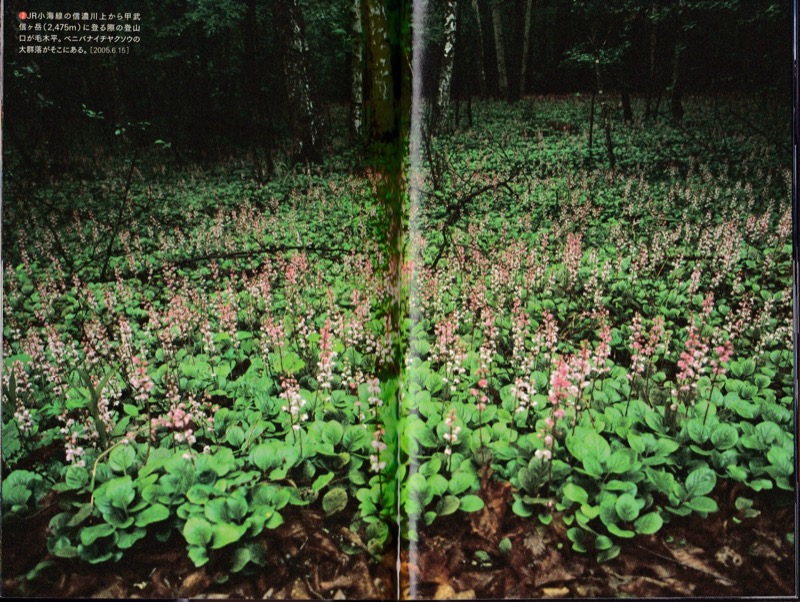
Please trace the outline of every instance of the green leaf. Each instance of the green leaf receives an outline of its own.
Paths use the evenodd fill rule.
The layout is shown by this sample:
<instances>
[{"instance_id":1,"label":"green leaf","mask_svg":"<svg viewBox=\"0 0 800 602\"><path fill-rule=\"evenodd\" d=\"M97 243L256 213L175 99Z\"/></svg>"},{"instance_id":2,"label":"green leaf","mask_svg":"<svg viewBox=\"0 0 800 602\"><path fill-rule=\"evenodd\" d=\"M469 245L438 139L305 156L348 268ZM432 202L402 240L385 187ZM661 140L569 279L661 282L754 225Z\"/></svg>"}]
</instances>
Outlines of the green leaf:
<instances>
[{"instance_id":1,"label":"green leaf","mask_svg":"<svg viewBox=\"0 0 800 602\"><path fill-rule=\"evenodd\" d=\"M260 444L251 452L250 457L252 463L257 467L263 471L267 471L279 465L281 461L281 457L279 453L279 446L274 443L270 442Z\"/></svg>"},{"instance_id":2,"label":"green leaf","mask_svg":"<svg viewBox=\"0 0 800 602\"><path fill-rule=\"evenodd\" d=\"M136 527L144 527L153 523L165 520L170 516L170 512L168 508L162 504L158 503L147 507L136 516L135 523Z\"/></svg>"},{"instance_id":3,"label":"green leaf","mask_svg":"<svg viewBox=\"0 0 800 602\"><path fill-rule=\"evenodd\" d=\"M126 509L136 496L132 480L130 476L125 476L111 479L99 487L95 493L95 498L99 507L102 511L107 512L109 505L119 509Z\"/></svg>"},{"instance_id":4,"label":"green leaf","mask_svg":"<svg viewBox=\"0 0 800 602\"><path fill-rule=\"evenodd\" d=\"M248 510L248 503L242 494L238 493L229 497L225 500L227 517L236 522L241 522L246 517Z\"/></svg>"},{"instance_id":5,"label":"green leaf","mask_svg":"<svg viewBox=\"0 0 800 602\"><path fill-rule=\"evenodd\" d=\"M436 511L439 516L446 516L452 514L458 510L461 503L459 499L453 495L446 495L438 502Z\"/></svg>"},{"instance_id":6,"label":"green leaf","mask_svg":"<svg viewBox=\"0 0 800 602\"><path fill-rule=\"evenodd\" d=\"M130 444L117 447L110 453L108 463L111 469L117 472L124 473L131 467L132 467L136 459L136 452Z\"/></svg>"},{"instance_id":7,"label":"green leaf","mask_svg":"<svg viewBox=\"0 0 800 602\"><path fill-rule=\"evenodd\" d=\"M738 440L738 433L735 427L729 424L722 423L716 426L716 427L711 433L711 442L717 449L723 451L731 448L735 446Z\"/></svg>"},{"instance_id":8,"label":"green leaf","mask_svg":"<svg viewBox=\"0 0 800 602\"><path fill-rule=\"evenodd\" d=\"M187 554L194 564L198 568L206 564L209 560L207 551L205 547L200 547L192 545L188 547Z\"/></svg>"},{"instance_id":9,"label":"green leaf","mask_svg":"<svg viewBox=\"0 0 800 602\"><path fill-rule=\"evenodd\" d=\"M55 556L63 558L74 558L78 556L78 550L70 541L66 536L61 536L53 541L52 546L48 541L48 548Z\"/></svg>"},{"instance_id":10,"label":"green leaf","mask_svg":"<svg viewBox=\"0 0 800 602\"><path fill-rule=\"evenodd\" d=\"M128 415L134 417L138 417L140 412L138 407L134 405L130 404L123 404L123 411Z\"/></svg>"},{"instance_id":11,"label":"green leaf","mask_svg":"<svg viewBox=\"0 0 800 602\"><path fill-rule=\"evenodd\" d=\"M89 472L83 467L72 465L67 470L65 476L65 481L69 488L75 490L82 489L89 481Z\"/></svg>"},{"instance_id":12,"label":"green leaf","mask_svg":"<svg viewBox=\"0 0 800 602\"><path fill-rule=\"evenodd\" d=\"M691 498L704 495L712 491L716 483L716 475L713 470L706 467L701 467L691 472L687 478L685 487L687 492L687 497Z\"/></svg>"},{"instance_id":13,"label":"green leaf","mask_svg":"<svg viewBox=\"0 0 800 602\"><path fill-rule=\"evenodd\" d=\"M783 436L783 431L779 425L771 421L765 421L756 425L754 433L757 439L762 445L762 449L766 449L776 443L781 441Z\"/></svg>"},{"instance_id":14,"label":"green leaf","mask_svg":"<svg viewBox=\"0 0 800 602\"><path fill-rule=\"evenodd\" d=\"M706 425L704 425L701 419L695 418L689 421L688 426L688 432L691 439L697 443L703 444L709 437L711 429Z\"/></svg>"},{"instance_id":15,"label":"green leaf","mask_svg":"<svg viewBox=\"0 0 800 602\"><path fill-rule=\"evenodd\" d=\"M685 506L697 512L714 512L718 510L717 503L711 498L703 496L699 496L685 502Z\"/></svg>"},{"instance_id":16,"label":"green leaf","mask_svg":"<svg viewBox=\"0 0 800 602\"><path fill-rule=\"evenodd\" d=\"M461 471L455 471L450 480L449 489L452 494L458 495L477 486L478 483L477 478L474 474Z\"/></svg>"},{"instance_id":17,"label":"green leaf","mask_svg":"<svg viewBox=\"0 0 800 602\"><path fill-rule=\"evenodd\" d=\"M81 505L77 513L69 519L65 526L74 527L79 525L87 518L92 515L94 508L91 503L86 503Z\"/></svg>"},{"instance_id":18,"label":"green leaf","mask_svg":"<svg viewBox=\"0 0 800 602\"><path fill-rule=\"evenodd\" d=\"M359 451L367 447L370 441L370 434L361 426L350 425L345 430L341 440L343 448L352 453Z\"/></svg>"},{"instance_id":19,"label":"green leaf","mask_svg":"<svg viewBox=\"0 0 800 602\"><path fill-rule=\"evenodd\" d=\"M322 501L323 510L329 515L341 511L347 506L348 500L348 495L344 488L338 487L332 489L325 494Z\"/></svg>"},{"instance_id":20,"label":"green leaf","mask_svg":"<svg viewBox=\"0 0 800 602\"><path fill-rule=\"evenodd\" d=\"M761 479L754 479L746 484L755 491L770 490L773 488L773 482L769 479L759 478Z\"/></svg>"},{"instance_id":21,"label":"green leaf","mask_svg":"<svg viewBox=\"0 0 800 602\"><path fill-rule=\"evenodd\" d=\"M585 489L573 483L566 483L562 490L562 494L570 501L580 504L588 504L589 496Z\"/></svg>"},{"instance_id":22,"label":"green leaf","mask_svg":"<svg viewBox=\"0 0 800 602\"><path fill-rule=\"evenodd\" d=\"M611 534L619 537L626 538L632 538L636 535L635 531L624 529L615 524L611 523L606 525L606 527Z\"/></svg>"},{"instance_id":23,"label":"green leaf","mask_svg":"<svg viewBox=\"0 0 800 602\"><path fill-rule=\"evenodd\" d=\"M274 529L278 527L284 523L284 520L281 514L276 511L267 521L265 525L267 529Z\"/></svg>"},{"instance_id":24,"label":"green leaf","mask_svg":"<svg viewBox=\"0 0 800 602\"><path fill-rule=\"evenodd\" d=\"M609 561L620 555L621 547L617 545L613 545L613 546L598 553L597 555L597 559L600 563Z\"/></svg>"},{"instance_id":25,"label":"green leaf","mask_svg":"<svg viewBox=\"0 0 800 602\"><path fill-rule=\"evenodd\" d=\"M448 489L449 483L445 477L440 474L433 474L427 478L429 490L434 496L438 496L444 494Z\"/></svg>"},{"instance_id":26,"label":"green leaf","mask_svg":"<svg viewBox=\"0 0 800 602\"><path fill-rule=\"evenodd\" d=\"M215 550L240 540L247 530L247 525L238 525L227 523L217 523L212 526L213 534L213 542L211 547Z\"/></svg>"},{"instance_id":27,"label":"green leaf","mask_svg":"<svg viewBox=\"0 0 800 602\"><path fill-rule=\"evenodd\" d=\"M81 543L85 546L90 546L99 538L111 536L115 533L115 528L111 525L107 523L101 523L101 524L83 528L80 532L80 537Z\"/></svg>"},{"instance_id":28,"label":"green leaf","mask_svg":"<svg viewBox=\"0 0 800 602\"><path fill-rule=\"evenodd\" d=\"M322 440L333 446L338 445L343 438L344 432L344 427L338 422L331 421L326 423L325 424L322 430Z\"/></svg>"},{"instance_id":29,"label":"green leaf","mask_svg":"<svg viewBox=\"0 0 800 602\"><path fill-rule=\"evenodd\" d=\"M183 534L188 544L196 546L205 546L212 540L213 532L211 525L204 518L196 517L191 517L186 522L183 529Z\"/></svg>"},{"instance_id":30,"label":"green leaf","mask_svg":"<svg viewBox=\"0 0 800 602\"><path fill-rule=\"evenodd\" d=\"M319 491L323 489L335 476L334 472L329 472L320 476L313 482L312 487L312 491Z\"/></svg>"},{"instance_id":31,"label":"green leaf","mask_svg":"<svg viewBox=\"0 0 800 602\"><path fill-rule=\"evenodd\" d=\"M227 430L226 435L226 440L232 447L237 449L241 447L244 442L246 438L245 431L241 427L237 425L233 425Z\"/></svg>"},{"instance_id":32,"label":"green leaf","mask_svg":"<svg viewBox=\"0 0 800 602\"><path fill-rule=\"evenodd\" d=\"M635 497L629 493L624 493L616 500L615 507L616 513L623 521L628 522L632 521L638 517L640 508Z\"/></svg>"},{"instance_id":33,"label":"green leaf","mask_svg":"<svg viewBox=\"0 0 800 602\"><path fill-rule=\"evenodd\" d=\"M532 516L533 512L523 501L523 500L519 498L514 501L512 505L512 511L517 515L526 518Z\"/></svg>"},{"instance_id":34,"label":"green leaf","mask_svg":"<svg viewBox=\"0 0 800 602\"><path fill-rule=\"evenodd\" d=\"M231 558L230 570L235 573L241 571L251 559L251 555L250 550L246 547L239 547L234 552Z\"/></svg>"},{"instance_id":35,"label":"green leaf","mask_svg":"<svg viewBox=\"0 0 800 602\"><path fill-rule=\"evenodd\" d=\"M129 549L138 541L142 539L146 536L147 532L144 528L137 528L130 532L118 532L117 547L121 549Z\"/></svg>"},{"instance_id":36,"label":"green leaf","mask_svg":"<svg viewBox=\"0 0 800 602\"><path fill-rule=\"evenodd\" d=\"M624 448L617 450L610 455L606 461L606 466L609 472L617 474L621 474L630 470L634 465L636 456L634 450Z\"/></svg>"},{"instance_id":37,"label":"green leaf","mask_svg":"<svg viewBox=\"0 0 800 602\"><path fill-rule=\"evenodd\" d=\"M663 526L663 520L657 512L651 512L641 516L635 521L634 526L637 533L646 535L656 533Z\"/></svg>"},{"instance_id":38,"label":"green leaf","mask_svg":"<svg viewBox=\"0 0 800 602\"><path fill-rule=\"evenodd\" d=\"M484 507L484 502L481 498L476 495L468 495L461 498L461 510L465 512L474 512L480 510Z\"/></svg>"}]
</instances>

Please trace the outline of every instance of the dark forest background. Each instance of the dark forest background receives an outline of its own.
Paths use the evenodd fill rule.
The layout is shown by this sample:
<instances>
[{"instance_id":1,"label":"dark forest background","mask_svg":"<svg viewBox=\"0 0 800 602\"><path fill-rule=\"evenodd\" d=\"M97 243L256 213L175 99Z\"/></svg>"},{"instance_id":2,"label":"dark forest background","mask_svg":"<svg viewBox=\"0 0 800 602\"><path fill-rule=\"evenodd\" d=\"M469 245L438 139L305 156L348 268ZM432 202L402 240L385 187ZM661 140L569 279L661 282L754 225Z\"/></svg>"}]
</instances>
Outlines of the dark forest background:
<instances>
[{"instance_id":1,"label":"dark forest background","mask_svg":"<svg viewBox=\"0 0 800 602\"><path fill-rule=\"evenodd\" d=\"M354 114L374 121L375 67L381 55L372 42L376 36L393 46L393 72L407 64L409 31L401 24L411 10L404 3L388 2L380 24L370 23L369 10L375 0L134 0L105 1L73 9L141 12L141 41L126 55L18 55L18 11L35 7L15 1L5 3L5 133L6 169L51 174L72 170L89 160L100 161L109 149L137 147L155 149L178 161L210 160L244 153L259 157L268 178L277 159L317 161L342 147L359 147L377 131L354 126ZM791 40L790 3L770 0L679 0L656 2L640 0L438 0L427 3L424 91L428 98L435 97L444 55L446 13L455 11L457 23L450 95L457 110L477 96L515 101L524 95L605 93L628 122L664 118L679 122L683 117L682 99L689 94L716 97L738 95L786 107L785 120L789 120ZM310 114L299 110L294 88L307 85ZM56 1L36 2L35 10L56 10L64 5ZM311 144L296 144L312 126L318 129ZM458 110L449 116L464 125L464 111ZM303 45L299 56L292 55L295 43Z\"/></svg>"}]
</instances>

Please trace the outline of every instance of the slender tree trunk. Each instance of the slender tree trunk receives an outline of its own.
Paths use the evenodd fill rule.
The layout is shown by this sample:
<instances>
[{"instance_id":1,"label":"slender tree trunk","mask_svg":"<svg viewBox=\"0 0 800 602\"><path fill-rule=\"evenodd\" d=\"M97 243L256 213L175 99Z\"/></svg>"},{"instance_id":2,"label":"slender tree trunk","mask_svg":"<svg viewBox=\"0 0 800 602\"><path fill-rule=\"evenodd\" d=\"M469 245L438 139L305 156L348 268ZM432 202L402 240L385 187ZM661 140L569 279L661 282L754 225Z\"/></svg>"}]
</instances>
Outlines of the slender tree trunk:
<instances>
[{"instance_id":1,"label":"slender tree trunk","mask_svg":"<svg viewBox=\"0 0 800 602\"><path fill-rule=\"evenodd\" d=\"M246 113L251 116L249 120L250 132L257 149L257 155L262 155L256 168L259 179L267 181L274 171L274 165L272 157L273 145L273 139L270 120L267 116L271 113L269 107L265 107L260 93L261 70L257 52L258 28L256 5L256 0L247 0L243 34L243 55L242 59L243 71L242 75L246 98L244 102Z\"/></svg>"},{"instance_id":2,"label":"slender tree trunk","mask_svg":"<svg viewBox=\"0 0 800 602\"><path fill-rule=\"evenodd\" d=\"M508 83L503 33L501 8L499 4L492 5L492 19L493 23L496 52L497 57L498 83L500 96L504 98L508 97Z\"/></svg>"},{"instance_id":3,"label":"slender tree trunk","mask_svg":"<svg viewBox=\"0 0 800 602\"><path fill-rule=\"evenodd\" d=\"M272 0L273 15L281 58L295 143L295 160L300 161L317 162L321 161L321 125L312 98L307 44L304 35L304 24L299 0Z\"/></svg>"},{"instance_id":4,"label":"slender tree trunk","mask_svg":"<svg viewBox=\"0 0 800 602\"><path fill-rule=\"evenodd\" d=\"M480 90L482 96L486 96L487 91L484 46L484 37L482 21L480 13L480 9L478 4L478 0L472 0L471 4L474 12L477 24L479 38L478 43L479 53L478 51L479 68Z\"/></svg>"},{"instance_id":5,"label":"slender tree trunk","mask_svg":"<svg viewBox=\"0 0 800 602\"><path fill-rule=\"evenodd\" d=\"M351 0L351 91L350 128L351 138L355 140L361 140L364 132L364 85L363 81L364 67L364 35L362 21L362 0Z\"/></svg>"},{"instance_id":6,"label":"slender tree trunk","mask_svg":"<svg viewBox=\"0 0 800 602\"><path fill-rule=\"evenodd\" d=\"M455 52L457 25L457 0L447 0L445 12L444 35L444 45L437 94L436 108L432 125L433 131L440 131L446 128L449 116L451 89Z\"/></svg>"},{"instance_id":7,"label":"slender tree trunk","mask_svg":"<svg viewBox=\"0 0 800 602\"><path fill-rule=\"evenodd\" d=\"M605 102L602 107L602 114L604 126L606 148L609 162L610 171L613 173L615 169L615 160L613 142L611 134L611 107Z\"/></svg>"},{"instance_id":8,"label":"slender tree trunk","mask_svg":"<svg viewBox=\"0 0 800 602\"><path fill-rule=\"evenodd\" d=\"M630 95L629 90L627 85L624 80L620 85L621 99L624 119L627 124L631 124L633 121L633 113Z\"/></svg>"},{"instance_id":9,"label":"slender tree trunk","mask_svg":"<svg viewBox=\"0 0 800 602\"><path fill-rule=\"evenodd\" d=\"M684 43L679 35L675 42L673 58L673 69L670 100L672 119L675 124L679 124L682 120L684 114L684 110L682 100L682 95L684 86L682 73L683 69L683 56L685 49Z\"/></svg>"},{"instance_id":10,"label":"slender tree trunk","mask_svg":"<svg viewBox=\"0 0 800 602\"><path fill-rule=\"evenodd\" d=\"M523 38L521 71L520 72L520 94L523 95L527 92L527 68L529 56L530 46L531 22L532 18L533 0L527 0L526 4L524 30Z\"/></svg>"},{"instance_id":11,"label":"slender tree trunk","mask_svg":"<svg viewBox=\"0 0 800 602\"><path fill-rule=\"evenodd\" d=\"M647 91L644 120L648 120L651 116L651 108L656 89L656 75L655 71L657 42L657 25L652 22L649 37L649 74L647 86Z\"/></svg>"},{"instance_id":12,"label":"slender tree trunk","mask_svg":"<svg viewBox=\"0 0 800 602\"><path fill-rule=\"evenodd\" d=\"M370 127L370 137L372 141L384 140L393 133L395 121L393 100L394 96L394 87L391 62L391 50L389 42L387 22L382 0L366 0L367 53L369 81L369 94L368 111Z\"/></svg>"},{"instance_id":13,"label":"slender tree trunk","mask_svg":"<svg viewBox=\"0 0 800 602\"><path fill-rule=\"evenodd\" d=\"M588 146L590 160L593 144L593 132L595 111L596 95L596 91L593 90L592 93L590 107L589 125L588 140Z\"/></svg>"}]
</instances>

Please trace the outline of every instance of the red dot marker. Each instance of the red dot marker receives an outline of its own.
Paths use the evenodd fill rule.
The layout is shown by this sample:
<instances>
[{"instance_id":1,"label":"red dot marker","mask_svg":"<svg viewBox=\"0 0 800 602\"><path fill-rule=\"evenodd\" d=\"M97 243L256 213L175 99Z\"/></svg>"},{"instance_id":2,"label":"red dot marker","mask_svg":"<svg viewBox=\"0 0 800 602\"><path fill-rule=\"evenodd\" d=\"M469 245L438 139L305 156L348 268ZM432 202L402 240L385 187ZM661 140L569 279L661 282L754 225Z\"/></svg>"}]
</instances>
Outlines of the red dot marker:
<instances>
[{"instance_id":1,"label":"red dot marker","mask_svg":"<svg viewBox=\"0 0 800 602\"><path fill-rule=\"evenodd\" d=\"M28 13L24 11L21 11L18 16L20 20L25 21L28 17Z\"/></svg>"}]
</instances>

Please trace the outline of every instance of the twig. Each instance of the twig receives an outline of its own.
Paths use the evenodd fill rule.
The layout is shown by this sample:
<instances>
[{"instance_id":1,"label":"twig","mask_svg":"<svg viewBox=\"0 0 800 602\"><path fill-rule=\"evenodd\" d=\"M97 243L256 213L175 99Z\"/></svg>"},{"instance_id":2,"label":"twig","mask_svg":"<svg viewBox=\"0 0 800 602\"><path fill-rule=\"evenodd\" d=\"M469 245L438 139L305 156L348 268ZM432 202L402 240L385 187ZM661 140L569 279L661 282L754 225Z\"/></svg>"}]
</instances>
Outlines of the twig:
<instances>
[{"instance_id":1,"label":"twig","mask_svg":"<svg viewBox=\"0 0 800 602\"><path fill-rule=\"evenodd\" d=\"M638 544L634 544L636 547L662 559L672 562L686 568L689 568L707 575L719 580L725 581L733 585L737 585L736 581L718 574L686 564L672 557L667 556L644 547Z\"/></svg>"}]
</instances>

